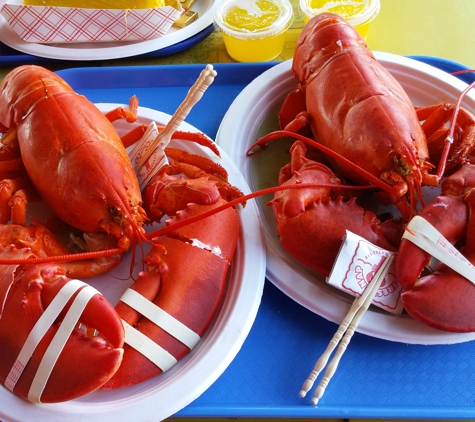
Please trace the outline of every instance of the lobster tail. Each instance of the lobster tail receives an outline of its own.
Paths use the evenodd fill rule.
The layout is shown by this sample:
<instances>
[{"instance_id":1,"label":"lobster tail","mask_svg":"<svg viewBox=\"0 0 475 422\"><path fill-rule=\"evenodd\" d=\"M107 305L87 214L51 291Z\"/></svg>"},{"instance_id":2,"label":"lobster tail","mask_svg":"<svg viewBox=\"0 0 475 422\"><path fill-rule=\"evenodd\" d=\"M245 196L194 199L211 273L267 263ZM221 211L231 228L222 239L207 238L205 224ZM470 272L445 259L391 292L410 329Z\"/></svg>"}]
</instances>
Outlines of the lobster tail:
<instances>
[{"instance_id":1,"label":"lobster tail","mask_svg":"<svg viewBox=\"0 0 475 422\"><path fill-rule=\"evenodd\" d=\"M367 48L366 42L352 26L347 24L343 19L336 15L329 13L322 13L314 17L305 25L297 42L295 47L292 70L297 79L302 82L306 81L333 57L337 53L351 49L363 48Z\"/></svg>"}]
</instances>

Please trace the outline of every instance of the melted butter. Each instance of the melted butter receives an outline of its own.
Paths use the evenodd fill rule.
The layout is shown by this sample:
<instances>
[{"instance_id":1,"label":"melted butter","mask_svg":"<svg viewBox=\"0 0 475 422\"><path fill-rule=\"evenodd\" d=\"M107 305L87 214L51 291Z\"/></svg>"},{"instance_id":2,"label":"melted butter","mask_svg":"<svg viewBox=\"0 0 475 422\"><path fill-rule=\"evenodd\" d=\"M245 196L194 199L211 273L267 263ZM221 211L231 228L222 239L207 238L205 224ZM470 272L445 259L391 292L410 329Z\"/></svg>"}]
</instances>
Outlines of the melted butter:
<instances>
[{"instance_id":1,"label":"melted butter","mask_svg":"<svg viewBox=\"0 0 475 422\"><path fill-rule=\"evenodd\" d=\"M366 0L341 1L335 0L334 1L322 0L309 0L308 4L310 8L317 9L321 9L320 12L329 12L337 14L344 17L348 17L357 15L363 12L366 6Z\"/></svg>"},{"instance_id":2,"label":"melted butter","mask_svg":"<svg viewBox=\"0 0 475 422\"><path fill-rule=\"evenodd\" d=\"M231 27L245 31L254 31L263 29L272 26L280 16L280 11L278 6L274 2L267 0L257 0L256 2L252 1L246 1L240 2L239 6L231 6L223 17L224 22Z\"/></svg>"}]
</instances>

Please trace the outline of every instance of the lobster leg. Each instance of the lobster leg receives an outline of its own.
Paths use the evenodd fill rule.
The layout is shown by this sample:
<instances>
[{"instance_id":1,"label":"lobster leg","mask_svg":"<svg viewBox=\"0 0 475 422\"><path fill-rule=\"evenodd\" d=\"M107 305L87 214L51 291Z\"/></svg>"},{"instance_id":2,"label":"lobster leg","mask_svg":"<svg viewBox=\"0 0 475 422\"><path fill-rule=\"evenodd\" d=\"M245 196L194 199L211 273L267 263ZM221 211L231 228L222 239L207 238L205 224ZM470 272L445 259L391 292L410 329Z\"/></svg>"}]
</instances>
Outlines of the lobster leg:
<instances>
[{"instance_id":1,"label":"lobster leg","mask_svg":"<svg viewBox=\"0 0 475 422\"><path fill-rule=\"evenodd\" d=\"M18 248L28 248L38 258L69 255L73 252L67 247L47 228L37 220L33 219L34 224L28 226L16 225L12 224L6 225L0 225L0 245L6 247L10 245L14 245ZM108 257L101 257L90 260L71 261L63 263L62 266L67 276L77 278L87 278L102 274L116 267L120 262L120 255L116 254ZM84 237L87 243L87 249L91 251L111 248L113 244L109 237L96 235L92 236L85 234Z\"/></svg>"},{"instance_id":2,"label":"lobster leg","mask_svg":"<svg viewBox=\"0 0 475 422\"><path fill-rule=\"evenodd\" d=\"M179 163L190 165L198 168L203 172L207 173L208 175L212 175L226 181L228 178L228 174L226 170L219 164L205 157L200 156L186 152L186 151L168 147L165 152L169 160L173 160L174 162ZM185 173L189 174L189 170ZM184 166L182 169L184 170Z\"/></svg>"},{"instance_id":3,"label":"lobster leg","mask_svg":"<svg viewBox=\"0 0 475 422\"><path fill-rule=\"evenodd\" d=\"M188 141L193 142L206 147L213 151L219 158L220 155L219 151L217 148L215 143L208 137L204 134L199 132L193 132L177 131L172 134L172 139L176 139ZM144 124L136 127L121 137L121 140L125 148L127 148L140 140L147 130L148 126ZM159 131L163 130L164 126L157 125Z\"/></svg>"},{"instance_id":4,"label":"lobster leg","mask_svg":"<svg viewBox=\"0 0 475 422\"><path fill-rule=\"evenodd\" d=\"M422 122L422 129L426 135L429 152L432 162L439 162L439 169L436 177L428 175L426 182L433 185L439 182L442 177L445 170L450 170L465 160L472 150L475 142L475 116L465 108L457 108L454 104L444 103L423 107L416 107L417 116ZM449 123L455 124L452 140L453 144L450 148L450 152L445 158L445 150L450 130ZM452 122L456 109L457 113L455 122ZM431 181L431 176L434 181Z\"/></svg>"},{"instance_id":5,"label":"lobster leg","mask_svg":"<svg viewBox=\"0 0 475 422\"><path fill-rule=\"evenodd\" d=\"M189 202L194 202L202 204L213 204L221 196L228 200L243 195L240 191L227 182L227 173L222 167L210 160L190 154L182 154L172 149L172 157L176 158L168 166L164 166L148 185L143 194L144 207L150 220L159 221L165 215L174 215L177 210L184 209ZM182 174L188 178L174 176L178 174ZM213 171L212 175L206 171Z\"/></svg>"},{"instance_id":6,"label":"lobster leg","mask_svg":"<svg viewBox=\"0 0 475 422\"><path fill-rule=\"evenodd\" d=\"M296 88L287 95L278 114L280 128L286 130L297 133L300 133L305 136L312 136L312 132L309 123L306 105L306 95L305 90L299 83Z\"/></svg>"},{"instance_id":7,"label":"lobster leg","mask_svg":"<svg viewBox=\"0 0 475 422\"><path fill-rule=\"evenodd\" d=\"M108 112L105 116L111 122L121 119L124 119L131 124L137 120L138 100L136 96L130 97L129 108L122 107L118 107ZM178 139L187 140L209 148L219 157L219 151L212 140L204 134L200 133L180 131L177 131L173 134L172 139ZM125 148L129 147L141 139L147 129L147 125L143 124L136 127L121 137L122 142ZM164 126L157 126L160 131L164 129Z\"/></svg>"},{"instance_id":8,"label":"lobster leg","mask_svg":"<svg viewBox=\"0 0 475 422\"><path fill-rule=\"evenodd\" d=\"M16 131L11 131L12 135L4 135L1 140L2 144L0 147L0 175L2 175L2 179L5 179L17 177L21 175L24 176L25 172L24 166L21 158L18 152L14 152L12 149L7 146L3 145L3 142L8 142L6 138L10 137L15 138L16 136ZM14 139L14 143L17 143L16 139Z\"/></svg>"},{"instance_id":9,"label":"lobster leg","mask_svg":"<svg viewBox=\"0 0 475 422\"><path fill-rule=\"evenodd\" d=\"M23 190L24 184L23 180L19 178L15 179L5 179L0 182L0 224L5 224L12 220L12 223L24 225L26 224L26 195ZM22 196L25 200L21 200Z\"/></svg>"},{"instance_id":10,"label":"lobster leg","mask_svg":"<svg viewBox=\"0 0 475 422\"><path fill-rule=\"evenodd\" d=\"M5 176L1 179L0 186L0 224L5 224L10 221L14 224L26 225L26 207L28 202L36 202L40 199L28 179L24 171L23 165L20 158L12 159L10 153L4 154L0 153L0 171ZM5 150L5 148L0 148L0 151ZM1 161L4 158L9 161Z\"/></svg>"},{"instance_id":11,"label":"lobster leg","mask_svg":"<svg viewBox=\"0 0 475 422\"><path fill-rule=\"evenodd\" d=\"M134 123L137 119L138 103L138 99L136 96L132 96L129 101L129 108L122 107L118 107L110 111L105 115L107 119L111 122L121 119L125 119L129 123Z\"/></svg>"}]
</instances>

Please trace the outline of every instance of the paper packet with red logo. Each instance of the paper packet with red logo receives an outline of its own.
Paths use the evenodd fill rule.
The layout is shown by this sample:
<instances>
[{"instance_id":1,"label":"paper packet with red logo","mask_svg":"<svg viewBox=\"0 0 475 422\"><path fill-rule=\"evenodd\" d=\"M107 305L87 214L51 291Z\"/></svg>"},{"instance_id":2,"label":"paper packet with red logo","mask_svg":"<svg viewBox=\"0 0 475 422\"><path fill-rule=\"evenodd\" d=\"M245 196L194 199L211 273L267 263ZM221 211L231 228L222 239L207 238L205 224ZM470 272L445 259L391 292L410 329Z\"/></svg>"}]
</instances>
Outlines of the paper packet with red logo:
<instances>
[{"instance_id":1,"label":"paper packet with red logo","mask_svg":"<svg viewBox=\"0 0 475 422\"><path fill-rule=\"evenodd\" d=\"M377 270L382 260L389 256L390 252L374 245L363 238L349 231L347 231L340 250L329 277L327 279L327 283L355 297L359 297L370 282L374 274ZM394 263L392 263L389 268L381 285L376 294L372 304L394 314L401 314L403 310L401 298L402 289L395 276Z\"/></svg>"},{"instance_id":2,"label":"paper packet with red logo","mask_svg":"<svg viewBox=\"0 0 475 422\"><path fill-rule=\"evenodd\" d=\"M149 125L141 140L136 143L133 149L128 153L133 166L135 168L140 188L144 189L149 182L162 166L168 164L168 161L163 149L159 145L154 149L152 154L147 158L143 165L137 168L141 161L143 156L147 152L151 145L158 135L159 133L156 123L153 120Z\"/></svg>"}]
</instances>

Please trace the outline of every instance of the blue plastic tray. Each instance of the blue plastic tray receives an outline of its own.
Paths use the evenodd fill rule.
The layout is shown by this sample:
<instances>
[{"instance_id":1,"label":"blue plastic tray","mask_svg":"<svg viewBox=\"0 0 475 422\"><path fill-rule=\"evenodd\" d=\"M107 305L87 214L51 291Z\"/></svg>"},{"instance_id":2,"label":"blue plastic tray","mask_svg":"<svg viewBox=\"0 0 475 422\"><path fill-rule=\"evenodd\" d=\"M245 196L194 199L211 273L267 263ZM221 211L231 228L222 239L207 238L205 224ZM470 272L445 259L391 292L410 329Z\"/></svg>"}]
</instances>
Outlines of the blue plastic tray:
<instances>
[{"instance_id":1,"label":"blue plastic tray","mask_svg":"<svg viewBox=\"0 0 475 422\"><path fill-rule=\"evenodd\" d=\"M256 320L240 352L221 377L203 394L176 416L227 417L279 417L350 418L475 419L475 342L446 346L422 346L388 342L356 333L327 391L317 407L310 405L309 399L299 399L298 392L302 382L307 376L314 362L323 351L336 330L336 326L297 304L267 282ZM203 67L196 65L178 66L70 69L59 72L74 88L96 102L126 102L133 93L139 97L142 105L170 113L174 112ZM222 118L232 101L247 84L275 63L259 64L217 64L218 77L189 116L188 122L214 138ZM466 67L435 58L417 57L450 73ZM464 80L473 79L474 75L463 75Z\"/></svg>"}]
</instances>

